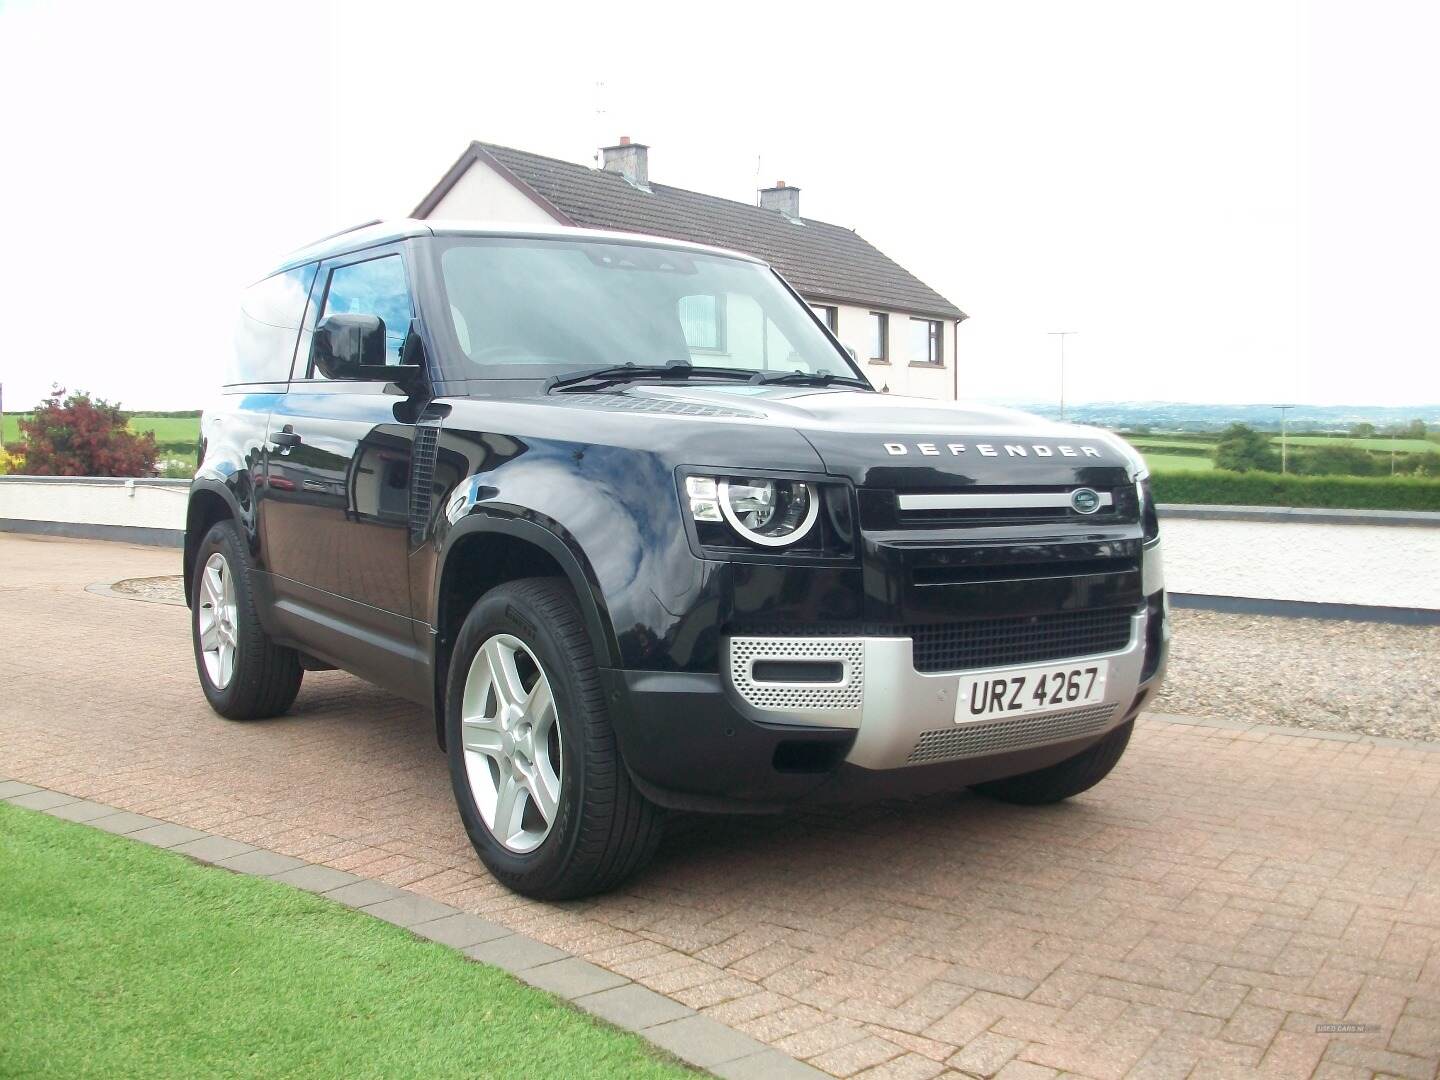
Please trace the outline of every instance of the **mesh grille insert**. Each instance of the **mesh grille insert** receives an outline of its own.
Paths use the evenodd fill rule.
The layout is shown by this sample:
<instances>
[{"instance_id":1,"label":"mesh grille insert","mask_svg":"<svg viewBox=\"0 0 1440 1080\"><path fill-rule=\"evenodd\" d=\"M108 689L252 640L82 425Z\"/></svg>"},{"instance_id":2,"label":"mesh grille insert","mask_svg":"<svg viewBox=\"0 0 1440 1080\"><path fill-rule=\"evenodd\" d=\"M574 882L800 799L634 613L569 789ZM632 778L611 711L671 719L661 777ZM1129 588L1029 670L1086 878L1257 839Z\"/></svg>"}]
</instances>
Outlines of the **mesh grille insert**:
<instances>
[{"instance_id":1,"label":"mesh grille insert","mask_svg":"<svg viewBox=\"0 0 1440 1080\"><path fill-rule=\"evenodd\" d=\"M1132 612L1128 607L1024 617L1016 617L905 627L902 632L914 639L914 667L921 672L959 671L1063 659L1116 651L1130 644Z\"/></svg>"},{"instance_id":2,"label":"mesh grille insert","mask_svg":"<svg viewBox=\"0 0 1440 1080\"><path fill-rule=\"evenodd\" d=\"M1118 707L1115 702L1055 713L1016 718L980 724L967 724L923 732L907 758L907 764L922 764L997 753L1080 737L1101 731Z\"/></svg>"},{"instance_id":3,"label":"mesh grille insert","mask_svg":"<svg viewBox=\"0 0 1440 1080\"><path fill-rule=\"evenodd\" d=\"M859 709L863 700L864 672L864 644L859 639L803 639L734 637L730 643L730 676L732 684L743 699L756 708L771 711L794 711ZM753 669L755 662L778 661L826 662L839 668L840 678L831 683L801 683L769 682L758 679Z\"/></svg>"}]
</instances>

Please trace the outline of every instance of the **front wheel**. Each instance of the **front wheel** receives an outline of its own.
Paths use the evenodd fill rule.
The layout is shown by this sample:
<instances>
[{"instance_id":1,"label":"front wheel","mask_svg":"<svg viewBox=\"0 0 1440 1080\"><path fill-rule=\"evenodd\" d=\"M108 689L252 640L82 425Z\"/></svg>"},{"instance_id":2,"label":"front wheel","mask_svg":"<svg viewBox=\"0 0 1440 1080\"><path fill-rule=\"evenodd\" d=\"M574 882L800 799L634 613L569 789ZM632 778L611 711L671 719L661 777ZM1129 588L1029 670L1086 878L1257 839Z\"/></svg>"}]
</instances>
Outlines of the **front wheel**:
<instances>
[{"instance_id":1,"label":"front wheel","mask_svg":"<svg viewBox=\"0 0 1440 1080\"><path fill-rule=\"evenodd\" d=\"M1089 789L1105 778L1118 762L1128 744L1134 725L1133 720L1119 727L1079 754L1046 768L1015 776L974 785L975 791L1005 802L1026 805L1040 805L1058 802Z\"/></svg>"},{"instance_id":2,"label":"front wheel","mask_svg":"<svg viewBox=\"0 0 1440 1080\"><path fill-rule=\"evenodd\" d=\"M570 589L559 579L535 578L506 583L481 597L464 622L452 654L446 700L446 741L453 787L462 820L480 859L497 879L516 892L540 899L568 899L606 891L637 870L651 856L660 834L660 812L633 787L616 744L587 631Z\"/></svg>"}]
</instances>

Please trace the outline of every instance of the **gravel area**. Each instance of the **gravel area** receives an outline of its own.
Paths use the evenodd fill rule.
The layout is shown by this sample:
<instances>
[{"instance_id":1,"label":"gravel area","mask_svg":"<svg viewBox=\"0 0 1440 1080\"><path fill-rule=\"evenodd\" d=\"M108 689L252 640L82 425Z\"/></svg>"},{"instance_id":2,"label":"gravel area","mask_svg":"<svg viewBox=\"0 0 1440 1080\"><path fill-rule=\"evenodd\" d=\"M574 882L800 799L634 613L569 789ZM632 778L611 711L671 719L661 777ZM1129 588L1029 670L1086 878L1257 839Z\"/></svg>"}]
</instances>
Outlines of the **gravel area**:
<instances>
[{"instance_id":1,"label":"gravel area","mask_svg":"<svg viewBox=\"0 0 1440 1080\"><path fill-rule=\"evenodd\" d=\"M142 599L184 604L183 583L181 575L166 575L153 577L127 579L113 583L111 587L114 591Z\"/></svg>"},{"instance_id":2,"label":"gravel area","mask_svg":"<svg viewBox=\"0 0 1440 1080\"><path fill-rule=\"evenodd\" d=\"M1166 685L1155 704L1156 712L1215 717L1252 723L1338 731L1386 737L1440 741L1440 627L1416 627L1358 622L1236 615L1177 609L1173 611L1173 640ZM147 600L184 602L179 575L129 579L113 584L113 590Z\"/></svg>"},{"instance_id":3,"label":"gravel area","mask_svg":"<svg viewBox=\"0 0 1440 1080\"><path fill-rule=\"evenodd\" d=\"M1155 704L1156 711L1394 738L1440 741L1440 627L1225 614L1175 609L1167 682Z\"/></svg>"}]
</instances>

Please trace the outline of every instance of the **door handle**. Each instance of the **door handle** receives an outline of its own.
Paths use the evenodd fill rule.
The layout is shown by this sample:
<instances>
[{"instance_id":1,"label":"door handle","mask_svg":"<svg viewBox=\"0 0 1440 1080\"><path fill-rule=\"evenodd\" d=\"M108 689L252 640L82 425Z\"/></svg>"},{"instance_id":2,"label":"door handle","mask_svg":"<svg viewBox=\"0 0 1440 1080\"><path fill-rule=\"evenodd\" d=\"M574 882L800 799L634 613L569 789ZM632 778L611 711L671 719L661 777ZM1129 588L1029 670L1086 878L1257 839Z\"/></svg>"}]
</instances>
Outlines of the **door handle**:
<instances>
[{"instance_id":1,"label":"door handle","mask_svg":"<svg viewBox=\"0 0 1440 1080\"><path fill-rule=\"evenodd\" d=\"M272 433L270 440L272 445L287 449L301 444L303 440L299 434L294 432L292 426L287 424L282 430Z\"/></svg>"}]
</instances>

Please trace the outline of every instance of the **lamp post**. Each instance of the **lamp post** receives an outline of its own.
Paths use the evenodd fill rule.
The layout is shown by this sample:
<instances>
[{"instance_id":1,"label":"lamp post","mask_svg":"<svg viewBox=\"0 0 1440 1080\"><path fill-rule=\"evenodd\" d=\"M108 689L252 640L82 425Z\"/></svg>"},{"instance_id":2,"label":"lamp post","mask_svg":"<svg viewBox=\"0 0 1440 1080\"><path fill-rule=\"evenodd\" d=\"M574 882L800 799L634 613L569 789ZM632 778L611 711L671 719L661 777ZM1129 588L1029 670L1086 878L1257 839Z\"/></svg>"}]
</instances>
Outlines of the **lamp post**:
<instances>
[{"instance_id":1,"label":"lamp post","mask_svg":"<svg viewBox=\"0 0 1440 1080\"><path fill-rule=\"evenodd\" d=\"M1288 453L1287 424L1288 410L1295 408L1293 404L1272 406L1281 413L1282 459L1282 475L1286 474L1288 467Z\"/></svg>"},{"instance_id":2,"label":"lamp post","mask_svg":"<svg viewBox=\"0 0 1440 1080\"><path fill-rule=\"evenodd\" d=\"M1046 333L1050 336L1055 336L1059 337L1060 353L1060 392L1059 396L1060 410L1060 420L1065 420L1065 337L1078 333L1077 331L1056 331Z\"/></svg>"}]
</instances>

